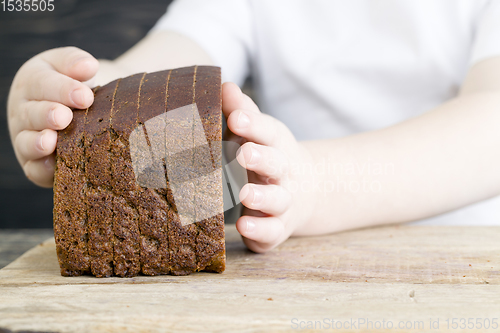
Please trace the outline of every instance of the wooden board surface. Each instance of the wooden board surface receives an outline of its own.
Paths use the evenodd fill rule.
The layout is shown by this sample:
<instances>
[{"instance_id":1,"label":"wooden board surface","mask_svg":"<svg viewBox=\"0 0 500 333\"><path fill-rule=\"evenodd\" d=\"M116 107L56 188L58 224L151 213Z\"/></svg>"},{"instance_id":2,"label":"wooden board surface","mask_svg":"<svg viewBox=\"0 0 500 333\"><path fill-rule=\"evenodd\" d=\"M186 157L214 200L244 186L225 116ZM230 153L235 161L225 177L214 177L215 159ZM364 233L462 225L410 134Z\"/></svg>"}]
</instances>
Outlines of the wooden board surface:
<instances>
[{"instance_id":1,"label":"wooden board surface","mask_svg":"<svg viewBox=\"0 0 500 333\"><path fill-rule=\"evenodd\" d=\"M228 331L293 331L300 327L336 325L348 331L370 331L370 320L377 332L428 331L439 321L439 331L464 332L485 331L476 327L486 319L500 321L500 227L388 227L360 230L318 237L294 238L267 254L255 254L247 251L233 226L227 228L227 270L223 274L201 273L178 277L170 276L98 279L90 276L68 278L60 276L53 238L34 248L0 271L0 329L63 332L101 332ZM474 318L473 329L460 330L460 320L456 330L452 327L452 318ZM394 329L376 329L379 324L389 328L389 321ZM415 329L396 329L402 323Z\"/></svg>"},{"instance_id":2,"label":"wooden board surface","mask_svg":"<svg viewBox=\"0 0 500 333\"><path fill-rule=\"evenodd\" d=\"M28 250L53 236L54 234L52 229L0 229L0 269L8 265Z\"/></svg>"}]
</instances>

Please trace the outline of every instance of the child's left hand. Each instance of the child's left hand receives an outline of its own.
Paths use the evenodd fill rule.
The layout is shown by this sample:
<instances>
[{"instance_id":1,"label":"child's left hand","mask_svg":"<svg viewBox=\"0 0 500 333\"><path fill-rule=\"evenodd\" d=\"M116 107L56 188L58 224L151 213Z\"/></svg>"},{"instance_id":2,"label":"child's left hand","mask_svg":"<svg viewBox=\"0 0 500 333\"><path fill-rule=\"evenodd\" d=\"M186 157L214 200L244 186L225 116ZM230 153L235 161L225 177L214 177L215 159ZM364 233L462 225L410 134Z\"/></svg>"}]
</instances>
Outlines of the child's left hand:
<instances>
[{"instance_id":1,"label":"child's left hand","mask_svg":"<svg viewBox=\"0 0 500 333\"><path fill-rule=\"evenodd\" d=\"M255 252L265 252L277 246L291 236L295 230L304 225L311 217L315 207L314 193L306 193L302 190L305 184L310 188L311 176L296 170L308 170L306 165L311 163L311 156L296 140L291 132L283 123L268 115L261 113L258 107L247 95L243 94L235 83L224 83L222 90L223 112L227 120L230 140L237 141L242 145L237 159L240 164L248 170L248 177L249 183L244 186L239 194L240 199L244 207L243 213L236 223L237 230L243 237L243 241L249 249Z\"/></svg>"}]
</instances>

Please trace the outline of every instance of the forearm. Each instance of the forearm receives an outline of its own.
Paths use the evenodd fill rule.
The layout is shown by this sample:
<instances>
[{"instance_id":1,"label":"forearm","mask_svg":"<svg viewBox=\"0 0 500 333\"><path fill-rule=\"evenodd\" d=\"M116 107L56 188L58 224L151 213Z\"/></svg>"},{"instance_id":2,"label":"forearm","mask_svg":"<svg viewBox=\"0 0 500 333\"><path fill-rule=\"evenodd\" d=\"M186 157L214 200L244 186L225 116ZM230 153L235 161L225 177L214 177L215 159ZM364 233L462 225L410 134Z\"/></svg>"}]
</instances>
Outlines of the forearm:
<instances>
[{"instance_id":1,"label":"forearm","mask_svg":"<svg viewBox=\"0 0 500 333\"><path fill-rule=\"evenodd\" d=\"M496 92L464 94L418 117L388 128L338 139L303 142L302 144L311 155L315 169L313 181L316 185L313 191L317 202L314 216L295 234L316 234L377 225L417 220L442 213L500 194L500 94Z\"/></svg>"},{"instance_id":2,"label":"forearm","mask_svg":"<svg viewBox=\"0 0 500 333\"><path fill-rule=\"evenodd\" d=\"M95 85L103 85L117 78L126 76L140 72L152 72L167 69L195 65L212 65L213 63L209 56L200 46L190 39L180 34L170 31L162 31L149 34L132 48L115 60L111 60L99 59L100 66L95 81Z\"/></svg>"}]
</instances>

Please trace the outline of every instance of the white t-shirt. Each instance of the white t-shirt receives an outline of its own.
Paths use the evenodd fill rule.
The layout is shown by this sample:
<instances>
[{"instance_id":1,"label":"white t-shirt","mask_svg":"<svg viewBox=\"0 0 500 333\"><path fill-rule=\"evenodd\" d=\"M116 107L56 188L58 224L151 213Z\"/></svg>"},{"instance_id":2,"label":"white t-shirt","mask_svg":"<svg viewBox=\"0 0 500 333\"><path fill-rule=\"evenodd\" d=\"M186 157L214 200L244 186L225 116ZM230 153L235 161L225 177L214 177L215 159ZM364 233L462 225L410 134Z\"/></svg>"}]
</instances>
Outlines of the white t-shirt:
<instances>
[{"instance_id":1,"label":"white t-shirt","mask_svg":"<svg viewBox=\"0 0 500 333\"><path fill-rule=\"evenodd\" d=\"M175 0L152 30L173 30L185 35L199 44L222 69L223 80L242 84L250 73L254 79L258 104L262 111L274 116L289 127L298 140L333 138L388 126L420 114L455 96L469 68L479 61L488 57L500 55L500 0L432 0L426 1L400 0ZM500 196L459 210L416 223L450 225L500 225Z\"/></svg>"}]
</instances>

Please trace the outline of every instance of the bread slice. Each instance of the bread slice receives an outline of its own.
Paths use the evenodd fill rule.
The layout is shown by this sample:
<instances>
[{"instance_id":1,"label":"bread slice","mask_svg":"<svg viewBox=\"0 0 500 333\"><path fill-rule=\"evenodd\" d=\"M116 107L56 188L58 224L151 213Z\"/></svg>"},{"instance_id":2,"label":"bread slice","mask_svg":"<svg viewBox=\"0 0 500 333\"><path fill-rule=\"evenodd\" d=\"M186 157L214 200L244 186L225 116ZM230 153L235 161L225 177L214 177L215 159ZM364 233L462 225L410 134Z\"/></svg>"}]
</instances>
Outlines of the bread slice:
<instances>
[{"instance_id":1,"label":"bread slice","mask_svg":"<svg viewBox=\"0 0 500 333\"><path fill-rule=\"evenodd\" d=\"M221 160L222 121L221 116L221 86L220 67L194 66L152 73L142 73L116 80L102 87L94 88L94 104L86 110L74 110L73 122L64 130L59 132L56 153L56 167L54 183L54 228L58 258L62 276L93 275L97 277L171 274L184 275L197 271L223 272L225 268L225 255Z\"/></svg>"}]
</instances>

